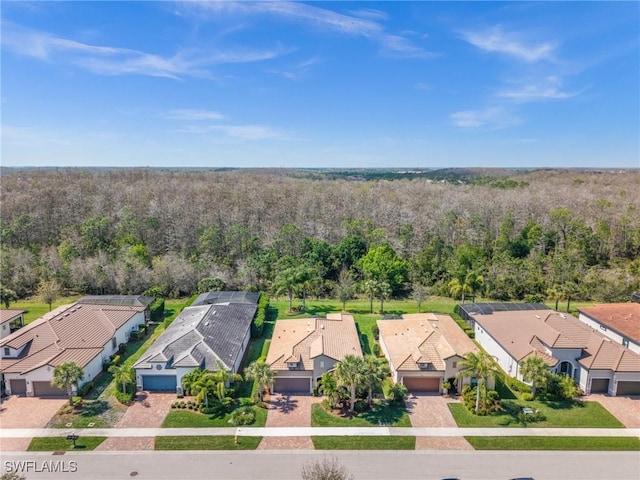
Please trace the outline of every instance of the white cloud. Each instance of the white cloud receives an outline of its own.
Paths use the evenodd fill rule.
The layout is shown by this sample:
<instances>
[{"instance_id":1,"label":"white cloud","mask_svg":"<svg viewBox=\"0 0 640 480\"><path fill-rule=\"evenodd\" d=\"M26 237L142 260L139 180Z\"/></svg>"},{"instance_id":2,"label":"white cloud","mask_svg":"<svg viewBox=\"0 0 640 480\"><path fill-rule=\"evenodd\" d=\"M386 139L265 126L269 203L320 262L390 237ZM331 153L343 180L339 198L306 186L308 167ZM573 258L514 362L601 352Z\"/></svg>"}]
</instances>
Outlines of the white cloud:
<instances>
[{"instance_id":1,"label":"white cloud","mask_svg":"<svg viewBox=\"0 0 640 480\"><path fill-rule=\"evenodd\" d=\"M126 48L92 45L60 37L46 33L27 29L8 22L3 22L2 45L15 53L51 62L72 64L102 75L119 75L134 74L161 77L178 78L191 76L195 77L212 78L208 68L219 64L255 62L275 58L288 52L282 46L276 46L275 48L257 51L245 49L227 50L182 50L171 56L163 56Z\"/></svg>"},{"instance_id":2,"label":"white cloud","mask_svg":"<svg viewBox=\"0 0 640 480\"><path fill-rule=\"evenodd\" d=\"M580 91L562 91L562 82L558 77L552 76L546 78L538 84L534 84L530 83L517 88L503 91L498 93L498 96L520 102L529 102L541 100L556 100L572 98L580 94Z\"/></svg>"},{"instance_id":3,"label":"white cloud","mask_svg":"<svg viewBox=\"0 0 640 480\"><path fill-rule=\"evenodd\" d=\"M204 120L221 120L227 118L223 114L214 111L191 109L175 109L161 114L164 118L176 120L187 120L191 121Z\"/></svg>"},{"instance_id":4,"label":"white cloud","mask_svg":"<svg viewBox=\"0 0 640 480\"><path fill-rule=\"evenodd\" d=\"M315 57L307 60L302 61L294 65L280 69L270 69L266 72L273 74L282 76L291 80L298 80L305 76L311 69L315 65L321 62L321 60Z\"/></svg>"},{"instance_id":5,"label":"white cloud","mask_svg":"<svg viewBox=\"0 0 640 480\"><path fill-rule=\"evenodd\" d=\"M187 13L202 18L202 14L211 13L218 19L222 13L248 15L269 15L298 22L303 22L312 26L346 35L361 36L379 44L385 53L403 57L414 58L419 57L424 58L434 55L420 47L413 44L406 38L387 33L382 25L374 20L382 20L384 14L375 10L367 9L358 11L358 16L346 15L304 3L279 1L253 2L255 1L240 2L209 0L194 2L178 2L183 13Z\"/></svg>"},{"instance_id":6,"label":"white cloud","mask_svg":"<svg viewBox=\"0 0 640 480\"><path fill-rule=\"evenodd\" d=\"M495 53L499 53L513 57L523 61L532 63L544 60L552 60L557 46L551 42L541 42L529 44L525 44L520 38L519 34L504 32L499 26L480 32L463 32L462 35L466 41L486 52Z\"/></svg>"},{"instance_id":7,"label":"white cloud","mask_svg":"<svg viewBox=\"0 0 640 480\"><path fill-rule=\"evenodd\" d=\"M450 115L452 122L457 126L463 128L479 128L484 127L492 129L500 129L515 126L520 123L519 119L506 109L502 107L489 107L482 110L468 110L456 112Z\"/></svg>"},{"instance_id":8,"label":"white cloud","mask_svg":"<svg viewBox=\"0 0 640 480\"><path fill-rule=\"evenodd\" d=\"M229 137L244 140L253 141L273 139L283 139L288 138L288 134L280 129L263 125L254 125L248 124L244 125L222 124L216 124L212 125L190 125L181 130L185 133L200 134L206 134L214 132L220 132Z\"/></svg>"}]
</instances>

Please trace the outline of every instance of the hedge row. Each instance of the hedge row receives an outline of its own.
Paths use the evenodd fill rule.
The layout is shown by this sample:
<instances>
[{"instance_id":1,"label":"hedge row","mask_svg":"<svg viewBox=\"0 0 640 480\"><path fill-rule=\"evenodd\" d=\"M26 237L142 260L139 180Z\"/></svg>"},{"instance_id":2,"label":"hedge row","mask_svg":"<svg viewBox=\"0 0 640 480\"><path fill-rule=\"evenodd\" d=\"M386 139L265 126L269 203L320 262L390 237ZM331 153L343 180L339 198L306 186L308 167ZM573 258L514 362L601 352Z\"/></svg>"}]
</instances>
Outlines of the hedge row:
<instances>
[{"instance_id":1,"label":"hedge row","mask_svg":"<svg viewBox=\"0 0 640 480\"><path fill-rule=\"evenodd\" d=\"M252 324L252 337L258 337L262 335L268 307L269 307L269 297L265 294L261 292L258 302L258 306L256 315Z\"/></svg>"},{"instance_id":2,"label":"hedge row","mask_svg":"<svg viewBox=\"0 0 640 480\"><path fill-rule=\"evenodd\" d=\"M164 298L156 298L150 306L150 317L151 321L157 322L162 321L164 317L165 303Z\"/></svg>"}]
</instances>

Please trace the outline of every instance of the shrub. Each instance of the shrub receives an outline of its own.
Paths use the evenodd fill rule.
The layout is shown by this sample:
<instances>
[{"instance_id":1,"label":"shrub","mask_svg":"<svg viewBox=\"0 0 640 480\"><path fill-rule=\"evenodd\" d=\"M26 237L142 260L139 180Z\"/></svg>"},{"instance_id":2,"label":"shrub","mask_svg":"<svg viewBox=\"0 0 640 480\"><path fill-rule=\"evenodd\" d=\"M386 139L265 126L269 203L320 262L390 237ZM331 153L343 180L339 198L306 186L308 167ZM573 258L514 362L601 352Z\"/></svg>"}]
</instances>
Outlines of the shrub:
<instances>
[{"instance_id":1,"label":"shrub","mask_svg":"<svg viewBox=\"0 0 640 480\"><path fill-rule=\"evenodd\" d=\"M126 345L124 343L120 343L118 347L118 352L120 355L124 355L126 351Z\"/></svg>"},{"instance_id":2,"label":"shrub","mask_svg":"<svg viewBox=\"0 0 640 480\"><path fill-rule=\"evenodd\" d=\"M258 337L262 334L264 326L264 322L266 318L266 313L269 306L269 297L265 294L261 292L258 302L257 311L251 326L251 333L253 337Z\"/></svg>"},{"instance_id":3,"label":"shrub","mask_svg":"<svg viewBox=\"0 0 640 480\"><path fill-rule=\"evenodd\" d=\"M71 404L75 407L81 407L83 403L83 399L79 396L72 396L71 400Z\"/></svg>"},{"instance_id":4,"label":"shrub","mask_svg":"<svg viewBox=\"0 0 640 480\"><path fill-rule=\"evenodd\" d=\"M87 381L82 385L78 391L78 395L81 397L85 397L92 390L93 386L94 386L93 381Z\"/></svg>"},{"instance_id":5,"label":"shrub","mask_svg":"<svg viewBox=\"0 0 640 480\"><path fill-rule=\"evenodd\" d=\"M328 412L330 412L332 411L332 407L331 402L327 399L326 398L322 400L321 405L324 410Z\"/></svg>"},{"instance_id":6,"label":"shrub","mask_svg":"<svg viewBox=\"0 0 640 480\"><path fill-rule=\"evenodd\" d=\"M120 390L116 390L115 395L116 399L121 403L126 405L127 404L131 403L135 394L134 391L129 391L129 389L128 388L126 393L121 392Z\"/></svg>"},{"instance_id":7,"label":"shrub","mask_svg":"<svg viewBox=\"0 0 640 480\"><path fill-rule=\"evenodd\" d=\"M526 392L525 392L521 394L521 399L524 401L531 401L533 400L533 396L532 393Z\"/></svg>"},{"instance_id":8,"label":"shrub","mask_svg":"<svg viewBox=\"0 0 640 480\"><path fill-rule=\"evenodd\" d=\"M121 358L122 357L118 354L111 356L111 365L118 365L120 362Z\"/></svg>"},{"instance_id":9,"label":"shrub","mask_svg":"<svg viewBox=\"0 0 640 480\"><path fill-rule=\"evenodd\" d=\"M150 319L155 322L163 321L165 306L165 302L164 298L156 298L150 306Z\"/></svg>"},{"instance_id":10,"label":"shrub","mask_svg":"<svg viewBox=\"0 0 640 480\"><path fill-rule=\"evenodd\" d=\"M373 325L372 328L372 333L376 341L379 340L379 328L377 325Z\"/></svg>"},{"instance_id":11,"label":"shrub","mask_svg":"<svg viewBox=\"0 0 640 480\"><path fill-rule=\"evenodd\" d=\"M248 425L252 424L255 420L255 413L252 408L248 406L244 406L237 409L232 412L231 419L232 423L236 425Z\"/></svg>"},{"instance_id":12,"label":"shrub","mask_svg":"<svg viewBox=\"0 0 640 480\"><path fill-rule=\"evenodd\" d=\"M208 407L200 406L199 411L203 414L209 415L217 413L217 409L213 407Z\"/></svg>"},{"instance_id":13,"label":"shrub","mask_svg":"<svg viewBox=\"0 0 640 480\"><path fill-rule=\"evenodd\" d=\"M381 355L381 348L379 344L378 343L374 343L373 348L373 354L378 357L379 356Z\"/></svg>"},{"instance_id":14,"label":"shrub","mask_svg":"<svg viewBox=\"0 0 640 480\"><path fill-rule=\"evenodd\" d=\"M531 386L524 383L513 377L507 377L506 382L507 386L512 390L519 392L525 393L531 393Z\"/></svg>"}]
</instances>

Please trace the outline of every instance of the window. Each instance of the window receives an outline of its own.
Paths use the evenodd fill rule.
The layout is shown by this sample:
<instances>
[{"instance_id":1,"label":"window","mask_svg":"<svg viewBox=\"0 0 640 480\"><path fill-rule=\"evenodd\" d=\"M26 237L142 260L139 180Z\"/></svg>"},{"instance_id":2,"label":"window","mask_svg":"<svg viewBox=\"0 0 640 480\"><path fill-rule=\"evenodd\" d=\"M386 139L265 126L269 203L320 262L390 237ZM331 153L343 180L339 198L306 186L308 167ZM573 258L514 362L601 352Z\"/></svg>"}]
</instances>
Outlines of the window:
<instances>
[{"instance_id":1,"label":"window","mask_svg":"<svg viewBox=\"0 0 640 480\"><path fill-rule=\"evenodd\" d=\"M453 361L452 364L452 368L457 368L457 361Z\"/></svg>"},{"instance_id":2,"label":"window","mask_svg":"<svg viewBox=\"0 0 640 480\"><path fill-rule=\"evenodd\" d=\"M112 348L115 349L117 345L117 342L116 337L113 337L111 342L112 344Z\"/></svg>"},{"instance_id":3,"label":"window","mask_svg":"<svg viewBox=\"0 0 640 480\"><path fill-rule=\"evenodd\" d=\"M320 368L324 368L324 361L322 361L324 360L320 361Z\"/></svg>"},{"instance_id":4,"label":"window","mask_svg":"<svg viewBox=\"0 0 640 480\"><path fill-rule=\"evenodd\" d=\"M4 350L4 355L6 356L10 356L11 352L9 347L5 347Z\"/></svg>"}]
</instances>

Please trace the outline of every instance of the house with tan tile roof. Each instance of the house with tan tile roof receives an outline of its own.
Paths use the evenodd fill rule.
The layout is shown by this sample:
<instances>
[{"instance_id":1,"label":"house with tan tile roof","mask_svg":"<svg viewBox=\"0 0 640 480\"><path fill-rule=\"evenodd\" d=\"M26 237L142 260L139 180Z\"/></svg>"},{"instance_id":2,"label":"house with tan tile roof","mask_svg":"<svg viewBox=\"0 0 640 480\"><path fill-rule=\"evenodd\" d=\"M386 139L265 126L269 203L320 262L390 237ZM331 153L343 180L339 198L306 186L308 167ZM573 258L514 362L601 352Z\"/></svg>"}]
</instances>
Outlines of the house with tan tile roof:
<instances>
[{"instance_id":1,"label":"house with tan tile roof","mask_svg":"<svg viewBox=\"0 0 640 480\"><path fill-rule=\"evenodd\" d=\"M578 308L579 315L578 319L590 327L599 331L603 334L617 343L628 348L636 353L640 354L640 303L636 302L622 303L607 304Z\"/></svg>"},{"instance_id":2,"label":"house with tan tile roof","mask_svg":"<svg viewBox=\"0 0 640 480\"><path fill-rule=\"evenodd\" d=\"M279 393L310 393L324 373L330 370L347 355L363 356L355 323L352 315L342 313L328 314L326 318L310 318L286 320L278 320L275 325L266 362L277 374L271 391Z\"/></svg>"},{"instance_id":3,"label":"house with tan tile roof","mask_svg":"<svg viewBox=\"0 0 640 480\"><path fill-rule=\"evenodd\" d=\"M403 314L402 319L386 320L377 320L380 348L389 362L392 377L395 382L404 384L410 392L441 392L443 382L450 380L459 392L463 385L470 383L470 379L454 379L460 368L459 363L465 354L478 351L478 348L450 316L430 313L421 313L417 314Z\"/></svg>"},{"instance_id":4,"label":"house with tan tile roof","mask_svg":"<svg viewBox=\"0 0 640 480\"><path fill-rule=\"evenodd\" d=\"M51 386L54 368L59 365L72 360L84 369L84 377L81 384L94 379L103 370L103 365L118 349L120 344L127 341L132 330L145 323L149 313L148 305L134 305L125 298L118 303L100 304L99 298L94 297L85 304L82 299L75 303L59 308L0 340L0 371L8 394L32 396L66 396L66 392ZM154 300L150 297L149 304Z\"/></svg>"},{"instance_id":5,"label":"house with tan tile roof","mask_svg":"<svg viewBox=\"0 0 640 480\"><path fill-rule=\"evenodd\" d=\"M606 393L613 395L640 394L640 355L612 341L601 333L568 314L547 310L528 310L486 311L472 315L475 327L475 339L498 363L507 374L521 380L520 363L530 356L538 356L544 359L552 372L567 375L575 379L585 393Z\"/></svg>"},{"instance_id":6,"label":"house with tan tile roof","mask_svg":"<svg viewBox=\"0 0 640 480\"><path fill-rule=\"evenodd\" d=\"M0 309L0 340L24 326L24 310L8 309Z\"/></svg>"}]
</instances>

